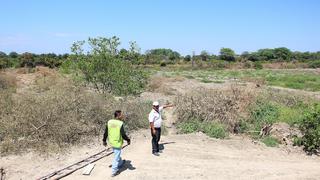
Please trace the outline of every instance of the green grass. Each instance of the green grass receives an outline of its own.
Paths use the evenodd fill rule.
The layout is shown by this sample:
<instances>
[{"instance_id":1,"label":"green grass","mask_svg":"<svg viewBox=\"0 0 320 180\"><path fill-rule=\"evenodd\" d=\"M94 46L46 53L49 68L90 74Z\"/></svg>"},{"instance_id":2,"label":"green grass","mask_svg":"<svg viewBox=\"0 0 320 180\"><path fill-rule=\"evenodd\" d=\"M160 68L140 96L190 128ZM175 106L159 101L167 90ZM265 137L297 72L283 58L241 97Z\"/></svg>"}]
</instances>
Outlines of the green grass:
<instances>
[{"instance_id":1,"label":"green grass","mask_svg":"<svg viewBox=\"0 0 320 180\"><path fill-rule=\"evenodd\" d=\"M249 117L248 117L239 121L240 133L245 133L254 139L260 140L262 142L271 147L276 147L278 143L274 138L269 137L261 138L259 134L262 127L268 124L272 124L282 122L289 124L291 126L297 125L298 126L303 122L304 116L310 109L309 105L300 101L297 101L289 105L281 101L279 96L276 101L265 95L258 98L255 103L253 103L249 109Z\"/></svg>"},{"instance_id":2,"label":"green grass","mask_svg":"<svg viewBox=\"0 0 320 180\"><path fill-rule=\"evenodd\" d=\"M275 103L262 100L258 100L253 106L250 111L250 118L249 122L253 125L253 129L257 131L259 131L264 125L268 124L272 124L276 122L280 114L278 106Z\"/></svg>"},{"instance_id":3,"label":"green grass","mask_svg":"<svg viewBox=\"0 0 320 180\"><path fill-rule=\"evenodd\" d=\"M221 80L212 80L213 83L220 84L225 83L225 81Z\"/></svg>"},{"instance_id":4,"label":"green grass","mask_svg":"<svg viewBox=\"0 0 320 180\"><path fill-rule=\"evenodd\" d=\"M201 82L206 83L212 83L214 81L206 79L202 79Z\"/></svg>"},{"instance_id":5,"label":"green grass","mask_svg":"<svg viewBox=\"0 0 320 180\"><path fill-rule=\"evenodd\" d=\"M191 120L183 122L182 122L178 124L178 128L180 133L188 134L189 133L199 132L199 131L204 133L209 136L214 138L218 138L222 139L227 137L228 135L228 133L225 126L219 123L213 122L202 122L198 120Z\"/></svg>"},{"instance_id":6,"label":"green grass","mask_svg":"<svg viewBox=\"0 0 320 180\"><path fill-rule=\"evenodd\" d=\"M299 124L301 123L303 118L304 118L304 113L308 111L309 109L309 107L305 105L301 104L296 106L290 107L282 105L278 105L279 111L279 115L277 119L278 122L284 122L292 126L292 125Z\"/></svg>"},{"instance_id":7,"label":"green grass","mask_svg":"<svg viewBox=\"0 0 320 180\"><path fill-rule=\"evenodd\" d=\"M261 140L266 146L271 147L278 147L279 145L279 144L278 140L273 137L268 136L266 137L265 137Z\"/></svg>"},{"instance_id":8,"label":"green grass","mask_svg":"<svg viewBox=\"0 0 320 180\"><path fill-rule=\"evenodd\" d=\"M195 79L195 77L191 75L186 75L185 77L188 79Z\"/></svg>"},{"instance_id":9,"label":"green grass","mask_svg":"<svg viewBox=\"0 0 320 180\"><path fill-rule=\"evenodd\" d=\"M251 105L250 110L249 108L250 115L249 119L246 121L250 124L243 124L243 127L247 129L254 130L259 130L266 124L272 124L278 122L283 122L288 124L292 126L295 125L299 125L302 121L304 117L304 114L310 110L310 108L308 104L298 101L291 105L287 105L283 103L274 101L267 97L261 98L260 96L255 103ZM244 122L246 122L245 119Z\"/></svg>"},{"instance_id":10,"label":"green grass","mask_svg":"<svg viewBox=\"0 0 320 180\"><path fill-rule=\"evenodd\" d=\"M210 81L219 80L223 81L232 79L236 79L240 81L246 81L247 78L254 79L262 79L266 80L267 85L276 86L295 89L299 89L311 91L320 91L320 75L314 72L310 71L306 71L284 70L286 69L280 70L272 70L261 69L257 70L203 70L185 71L181 70L177 71L167 71L163 73L171 75L169 76L174 76L178 75L186 77L192 77L201 81Z\"/></svg>"}]
</instances>

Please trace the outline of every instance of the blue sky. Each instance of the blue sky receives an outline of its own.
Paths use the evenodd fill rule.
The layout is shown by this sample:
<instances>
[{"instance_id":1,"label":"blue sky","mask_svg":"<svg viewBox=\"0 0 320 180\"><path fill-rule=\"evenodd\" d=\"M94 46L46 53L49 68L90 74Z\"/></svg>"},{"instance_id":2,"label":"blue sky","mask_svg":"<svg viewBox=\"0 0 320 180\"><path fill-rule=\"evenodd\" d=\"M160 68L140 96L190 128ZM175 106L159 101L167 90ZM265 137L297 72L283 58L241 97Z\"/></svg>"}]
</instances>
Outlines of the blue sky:
<instances>
[{"instance_id":1,"label":"blue sky","mask_svg":"<svg viewBox=\"0 0 320 180\"><path fill-rule=\"evenodd\" d=\"M26 1L20 0L0 0L1 5L0 10L1 23L0 32L0 50L8 53L12 51L23 52L46 53L52 52L59 53L69 53L71 44L77 40L84 40L89 37L104 36L109 37L115 35L121 38L121 47L128 48L128 41L137 41L143 52L148 49L159 48L170 48L179 52L184 55L190 54L194 51L199 54L203 49L216 55L221 47L228 47L233 49L238 53L245 51L255 51L261 48L287 47L295 51L320 51L320 1L316 0L184 0L91 0L30 0Z\"/></svg>"}]
</instances>

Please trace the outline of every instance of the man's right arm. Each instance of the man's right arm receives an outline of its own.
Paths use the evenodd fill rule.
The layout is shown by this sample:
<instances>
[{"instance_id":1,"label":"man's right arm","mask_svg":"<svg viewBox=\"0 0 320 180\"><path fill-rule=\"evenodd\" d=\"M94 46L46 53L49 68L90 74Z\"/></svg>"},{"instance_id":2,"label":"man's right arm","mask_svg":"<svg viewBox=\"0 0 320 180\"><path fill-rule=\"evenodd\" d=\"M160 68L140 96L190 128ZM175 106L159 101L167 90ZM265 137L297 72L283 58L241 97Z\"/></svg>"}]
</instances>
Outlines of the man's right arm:
<instances>
[{"instance_id":1,"label":"man's right arm","mask_svg":"<svg viewBox=\"0 0 320 180\"><path fill-rule=\"evenodd\" d=\"M155 135L156 131L155 132L154 122L154 118L155 118L151 112L149 115L149 118L150 128L151 130L153 135Z\"/></svg>"}]
</instances>

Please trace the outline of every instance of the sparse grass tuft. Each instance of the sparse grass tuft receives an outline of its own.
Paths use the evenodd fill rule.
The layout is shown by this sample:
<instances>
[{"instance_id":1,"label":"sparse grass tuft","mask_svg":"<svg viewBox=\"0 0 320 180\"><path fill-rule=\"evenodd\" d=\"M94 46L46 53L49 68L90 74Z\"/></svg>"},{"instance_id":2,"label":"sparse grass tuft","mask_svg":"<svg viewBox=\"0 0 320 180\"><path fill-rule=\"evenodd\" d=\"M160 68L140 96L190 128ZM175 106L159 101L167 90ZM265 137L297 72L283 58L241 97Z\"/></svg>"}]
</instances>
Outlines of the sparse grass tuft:
<instances>
[{"instance_id":1,"label":"sparse grass tuft","mask_svg":"<svg viewBox=\"0 0 320 180\"><path fill-rule=\"evenodd\" d=\"M228 136L228 132L224 124L213 122L202 122L198 120L190 120L188 121L183 122L179 124L178 123L178 128L180 131L180 133L187 133L202 132L213 138L218 138L222 139L227 137Z\"/></svg>"},{"instance_id":2,"label":"sparse grass tuft","mask_svg":"<svg viewBox=\"0 0 320 180\"><path fill-rule=\"evenodd\" d=\"M278 147L279 145L279 143L277 139L273 137L268 136L266 137L265 137L261 140L266 146L271 147Z\"/></svg>"}]
</instances>

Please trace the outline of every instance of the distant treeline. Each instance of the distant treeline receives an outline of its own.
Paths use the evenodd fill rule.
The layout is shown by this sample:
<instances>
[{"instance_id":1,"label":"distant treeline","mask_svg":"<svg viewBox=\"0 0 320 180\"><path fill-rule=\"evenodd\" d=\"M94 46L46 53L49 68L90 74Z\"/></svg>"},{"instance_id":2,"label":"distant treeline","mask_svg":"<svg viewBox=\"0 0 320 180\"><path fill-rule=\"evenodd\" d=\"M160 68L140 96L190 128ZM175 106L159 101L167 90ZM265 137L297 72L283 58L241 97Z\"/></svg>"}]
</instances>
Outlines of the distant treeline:
<instances>
[{"instance_id":1,"label":"distant treeline","mask_svg":"<svg viewBox=\"0 0 320 180\"><path fill-rule=\"evenodd\" d=\"M290 49L283 47L271 49L261 49L255 52L248 52L246 51L239 55L229 48L221 48L221 49L218 55L208 53L206 50L197 55L189 55L183 56L175 50L161 48L149 50L142 54L134 41L130 45L130 49L121 49L114 53L116 57L125 61L129 61L133 64L141 65L154 64L171 64L196 61L194 62L203 62L215 60L218 60L230 62L244 62L248 61L255 62L261 61L266 62L306 62L310 63L314 62L315 67L320 67L320 51L316 52L307 52L291 51ZM58 67L64 62L70 59L71 54L60 54L58 55L54 53L42 54L36 54L27 52L20 54L13 52L7 54L0 51L0 68L19 67L33 67L40 65L51 67L51 68Z\"/></svg>"}]
</instances>

